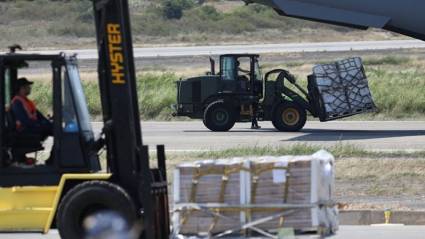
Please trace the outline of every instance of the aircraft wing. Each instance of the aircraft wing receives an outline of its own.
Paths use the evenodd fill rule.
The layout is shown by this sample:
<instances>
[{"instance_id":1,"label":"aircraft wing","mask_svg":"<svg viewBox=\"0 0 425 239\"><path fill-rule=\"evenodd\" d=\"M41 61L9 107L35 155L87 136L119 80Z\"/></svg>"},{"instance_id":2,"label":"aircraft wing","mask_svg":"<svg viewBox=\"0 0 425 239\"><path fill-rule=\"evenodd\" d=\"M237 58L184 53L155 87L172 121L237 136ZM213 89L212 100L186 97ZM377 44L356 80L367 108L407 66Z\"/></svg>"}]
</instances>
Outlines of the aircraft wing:
<instances>
[{"instance_id":1,"label":"aircraft wing","mask_svg":"<svg viewBox=\"0 0 425 239\"><path fill-rule=\"evenodd\" d=\"M369 27L380 28L425 40L425 13L424 15L425 4L425 0L244 0L249 3L258 3L270 6L276 10L279 14L287 16L310 20L365 29Z\"/></svg>"}]
</instances>

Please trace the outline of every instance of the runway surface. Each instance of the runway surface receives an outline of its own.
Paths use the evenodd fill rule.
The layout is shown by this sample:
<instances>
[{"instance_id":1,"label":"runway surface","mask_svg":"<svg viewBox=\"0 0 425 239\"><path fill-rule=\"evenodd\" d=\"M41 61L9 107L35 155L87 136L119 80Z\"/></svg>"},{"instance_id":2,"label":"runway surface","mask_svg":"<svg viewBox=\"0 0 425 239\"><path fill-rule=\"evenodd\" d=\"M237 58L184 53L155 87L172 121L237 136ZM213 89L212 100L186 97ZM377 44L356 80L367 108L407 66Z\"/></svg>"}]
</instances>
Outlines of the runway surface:
<instances>
[{"instance_id":1,"label":"runway surface","mask_svg":"<svg viewBox=\"0 0 425 239\"><path fill-rule=\"evenodd\" d=\"M339 121L323 123L314 121L308 122L305 128L300 132L295 133L279 132L275 131L270 123L261 122L262 129L256 130L249 129L250 124L238 124L230 132L212 132L208 130L198 121L187 121L183 122L142 122L144 142L152 146L156 144L165 144L168 151L182 151L215 150L244 146L282 146L303 143L329 146L341 143L347 143L361 146L371 150L423 150L425 145L425 121ZM329 239L363 239L367 238L374 239L422 239L425 232L425 226L380 226L376 227L366 226L342 226L337 234ZM36 233L15 234L17 233L0 234L0 239L60 239L56 230L52 230L47 236ZM102 123L93 123L96 132L100 131ZM299 239L318 238L310 236L304 236Z\"/></svg>"},{"instance_id":2,"label":"runway surface","mask_svg":"<svg viewBox=\"0 0 425 239\"><path fill-rule=\"evenodd\" d=\"M287 146L297 144L308 144L315 145L330 146L343 143L358 146L370 150L391 151L406 150L410 151L425 150L425 121L336 121L328 122L308 121L302 132L279 132L275 130L270 122L260 122L262 129L254 130L249 129L251 123L238 123L230 132L212 132L205 128L201 121L186 121L184 122L142 122L142 126L144 143L153 146L157 144L165 144L167 151L193 151L216 150L239 147L268 146ZM94 123L95 131L99 131L101 127L101 123Z\"/></svg>"},{"instance_id":3,"label":"runway surface","mask_svg":"<svg viewBox=\"0 0 425 239\"><path fill-rule=\"evenodd\" d=\"M341 226L339 230L336 235L326 238L333 239L423 239L425 232L425 226ZM57 230L52 230L49 234L45 235L37 234L0 234L0 238L5 239L60 239ZM305 239L320 238L316 236L303 236L297 238L301 239Z\"/></svg>"},{"instance_id":4,"label":"runway surface","mask_svg":"<svg viewBox=\"0 0 425 239\"><path fill-rule=\"evenodd\" d=\"M134 58L190 56L215 55L231 53L285 53L308 52L333 52L352 51L375 50L383 50L415 48L425 48L425 42L414 40L389 40L385 41L364 41L342 42L299 43L271 44L228 45L191 46L175 47L160 47L134 48ZM63 52L70 54L77 53L79 60L84 60L97 59L98 54L96 49L64 49L60 50L26 51L20 53L55 54Z\"/></svg>"}]
</instances>

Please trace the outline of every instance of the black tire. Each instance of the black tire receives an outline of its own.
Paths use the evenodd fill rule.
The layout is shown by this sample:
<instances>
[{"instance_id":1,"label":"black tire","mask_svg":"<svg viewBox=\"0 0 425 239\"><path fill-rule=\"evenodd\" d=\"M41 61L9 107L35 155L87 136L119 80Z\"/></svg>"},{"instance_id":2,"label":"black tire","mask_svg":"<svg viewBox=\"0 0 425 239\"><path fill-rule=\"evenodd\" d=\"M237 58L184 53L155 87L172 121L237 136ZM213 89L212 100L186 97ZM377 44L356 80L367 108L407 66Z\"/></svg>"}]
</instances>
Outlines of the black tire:
<instances>
[{"instance_id":1,"label":"black tire","mask_svg":"<svg viewBox=\"0 0 425 239\"><path fill-rule=\"evenodd\" d=\"M234 125L236 121L235 118L235 112L228 106L222 101L217 101L213 102L207 106L204 112L204 117L203 122L206 127L212 131L227 131L231 129Z\"/></svg>"},{"instance_id":2,"label":"black tire","mask_svg":"<svg viewBox=\"0 0 425 239\"><path fill-rule=\"evenodd\" d=\"M286 102L278 105L275 109L272 122L273 126L279 131L294 132L301 130L304 126L307 118L306 114L306 110L302 108L298 105L292 102Z\"/></svg>"},{"instance_id":3,"label":"black tire","mask_svg":"<svg viewBox=\"0 0 425 239\"><path fill-rule=\"evenodd\" d=\"M58 208L56 220L59 233L62 239L69 239L84 238L85 231L83 227L83 222L86 217L102 211L112 211L118 214L126 220L129 226L133 225L137 218L137 210L128 194L119 186L105 181L87 181L76 186L66 193L61 202Z\"/></svg>"}]
</instances>

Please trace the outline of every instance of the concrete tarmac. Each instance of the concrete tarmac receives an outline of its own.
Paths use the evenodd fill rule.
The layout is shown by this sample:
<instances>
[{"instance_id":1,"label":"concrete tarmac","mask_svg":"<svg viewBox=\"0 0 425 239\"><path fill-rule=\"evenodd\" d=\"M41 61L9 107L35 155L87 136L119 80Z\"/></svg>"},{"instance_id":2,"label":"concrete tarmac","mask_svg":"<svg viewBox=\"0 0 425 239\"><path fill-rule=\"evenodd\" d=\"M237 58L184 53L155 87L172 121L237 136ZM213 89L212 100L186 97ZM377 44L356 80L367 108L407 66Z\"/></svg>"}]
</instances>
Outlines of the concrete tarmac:
<instances>
[{"instance_id":1,"label":"concrete tarmac","mask_svg":"<svg viewBox=\"0 0 425 239\"><path fill-rule=\"evenodd\" d=\"M425 121L341 121L325 122L309 121L301 132L292 133L276 131L269 122L260 122L262 128L257 130L250 130L250 123L238 123L230 132L212 132L205 128L200 121L175 122L142 122L142 126L144 143L153 146L157 144L165 144L168 152L216 150L238 147L267 146L288 146L294 144L310 144L328 146L344 143L355 145L371 150L391 151L406 150L410 151L423 150L425 146ZM341 226L337 234L328 238L335 239L423 239L425 234L425 226ZM53 230L47 236L37 233L0 233L0 239L60 239L57 230ZM93 123L95 132L100 132L103 123ZM299 238L319 238L315 236L304 236Z\"/></svg>"},{"instance_id":2,"label":"concrete tarmac","mask_svg":"<svg viewBox=\"0 0 425 239\"><path fill-rule=\"evenodd\" d=\"M193 56L216 55L232 53L254 53L258 54L267 53L289 53L312 52L331 52L354 51L379 50L393 50L400 49L425 48L425 43L418 40L388 40L384 41L360 41L338 42L325 42L303 43L266 44L225 45L191 46L172 47L168 46L139 48L134 48L134 54L135 58L157 57L174 57ZM79 59L93 60L98 58L98 54L96 49L59 49L55 50L27 51L21 53L52 54L57 54L60 52L64 52L68 54L77 54Z\"/></svg>"},{"instance_id":3,"label":"concrete tarmac","mask_svg":"<svg viewBox=\"0 0 425 239\"><path fill-rule=\"evenodd\" d=\"M333 239L423 239L425 234L425 226L341 226L338 232L333 236L326 238ZM60 238L56 230L51 230L49 234L45 235L33 233L24 233L26 234L16 233L0 234L0 239L58 239ZM320 238L317 236L300 236L295 238L303 239L307 239Z\"/></svg>"},{"instance_id":4,"label":"concrete tarmac","mask_svg":"<svg viewBox=\"0 0 425 239\"><path fill-rule=\"evenodd\" d=\"M275 130L270 122L260 122L261 129L255 130L250 130L250 123L239 123L232 129L228 132L212 132L207 129L201 121L191 121L177 122L142 122L142 126L144 143L153 146L160 144L165 144L167 151L195 151L218 150L239 147L268 146L288 146L298 144L318 145L327 147L338 144L348 144L358 146L364 149L382 151L416 151L425 149L425 121L336 121L328 122L308 121L304 129L299 132L279 132ZM102 124L94 123L96 131L100 130Z\"/></svg>"}]
</instances>

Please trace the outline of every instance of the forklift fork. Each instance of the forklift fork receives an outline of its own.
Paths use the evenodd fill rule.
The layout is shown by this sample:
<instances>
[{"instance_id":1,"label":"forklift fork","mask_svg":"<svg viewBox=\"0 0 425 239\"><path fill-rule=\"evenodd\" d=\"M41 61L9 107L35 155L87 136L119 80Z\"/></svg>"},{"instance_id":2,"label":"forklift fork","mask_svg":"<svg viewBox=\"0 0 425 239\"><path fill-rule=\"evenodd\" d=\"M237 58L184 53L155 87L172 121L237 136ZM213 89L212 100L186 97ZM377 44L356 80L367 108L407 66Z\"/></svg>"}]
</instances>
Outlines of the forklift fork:
<instances>
[{"instance_id":1,"label":"forklift fork","mask_svg":"<svg viewBox=\"0 0 425 239\"><path fill-rule=\"evenodd\" d=\"M143 208L143 225L145 238L152 238L165 239L169 238L170 232L168 197L168 188L166 170L166 163L165 150L163 145L157 145L157 168L151 169L149 163L149 151L148 146L143 146L141 150L141 155L139 163L139 175L140 179L139 192L140 203Z\"/></svg>"}]
</instances>

